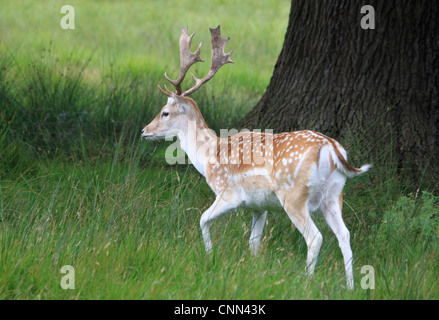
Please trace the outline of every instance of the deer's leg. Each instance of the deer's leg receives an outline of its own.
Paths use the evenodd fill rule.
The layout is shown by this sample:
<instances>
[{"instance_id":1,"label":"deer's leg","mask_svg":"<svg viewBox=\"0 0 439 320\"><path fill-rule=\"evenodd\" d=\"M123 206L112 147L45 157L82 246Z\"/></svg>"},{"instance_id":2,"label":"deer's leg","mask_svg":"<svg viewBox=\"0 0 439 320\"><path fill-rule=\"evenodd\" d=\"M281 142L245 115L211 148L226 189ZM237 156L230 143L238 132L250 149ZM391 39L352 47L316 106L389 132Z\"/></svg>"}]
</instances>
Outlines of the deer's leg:
<instances>
[{"instance_id":1,"label":"deer's leg","mask_svg":"<svg viewBox=\"0 0 439 320\"><path fill-rule=\"evenodd\" d=\"M321 210L328 224L336 236L338 240L340 249L341 249L343 256L347 281L347 285L348 289L354 289L353 268L353 257L351 248L350 243L350 235L349 231L345 225L342 216L342 191L340 193L324 200L321 206Z\"/></svg>"},{"instance_id":2,"label":"deer's leg","mask_svg":"<svg viewBox=\"0 0 439 320\"><path fill-rule=\"evenodd\" d=\"M252 224L252 229L249 242L251 251L254 255L256 255L259 247L263 232L267 215L267 211L265 211L261 212L253 213Z\"/></svg>"},{"instance_id":3,"label":"deer's leg","mask_svg":"<svg viewBox=\"0 0 439 320\"><path fill-rule=\"evenodd\" d=\"M322 235L314 223L310 215L306 205L306 196L302 194L296 195L292 192L288 193L285 191L278 191L276 194L292 222L303 236L306 242L308 248L306 264L306 273L311 276L314 272L315 266L323 239Z\"/></svg>"},{"instance_id":4,"label":"deer's leg","mask_svg":"<svg viewBox=\"0 0 439 320\"><path fill-rule=\"evenodd\" d=\"M205 245L206 252L209 253L212 251L212 246L209 229L214 220L223 215L238 207L240 203L236 198L230 200L223 196L218 196L214 202L202 215L200 221L200 225L202 232Z\"/></svg>"}]
</instances>

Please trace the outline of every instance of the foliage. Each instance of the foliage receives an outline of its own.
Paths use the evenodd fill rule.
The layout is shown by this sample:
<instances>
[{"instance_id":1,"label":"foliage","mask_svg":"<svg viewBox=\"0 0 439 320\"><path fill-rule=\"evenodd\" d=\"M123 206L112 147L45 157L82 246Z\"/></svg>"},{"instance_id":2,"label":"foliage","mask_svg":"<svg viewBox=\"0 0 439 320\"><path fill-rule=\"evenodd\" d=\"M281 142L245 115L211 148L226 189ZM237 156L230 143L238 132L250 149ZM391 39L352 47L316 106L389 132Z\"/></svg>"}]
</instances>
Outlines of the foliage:
<instances>
[{"instance_id":1,"label":"foliage","mask_svg":"<svg viewBox=\"0 0 439 320\"><path fill-rule=\"evenodd\" d=\"M436 242L439 235L439 197L432 194L426 191L422 191L418 198L412 194L401 196L392 208L386 211L382 217L382 221L379 227L379 234L383 241L393 241L398 242L405 238L416 239L419 241L427 241Z\"/></svg>"}]
</instances>

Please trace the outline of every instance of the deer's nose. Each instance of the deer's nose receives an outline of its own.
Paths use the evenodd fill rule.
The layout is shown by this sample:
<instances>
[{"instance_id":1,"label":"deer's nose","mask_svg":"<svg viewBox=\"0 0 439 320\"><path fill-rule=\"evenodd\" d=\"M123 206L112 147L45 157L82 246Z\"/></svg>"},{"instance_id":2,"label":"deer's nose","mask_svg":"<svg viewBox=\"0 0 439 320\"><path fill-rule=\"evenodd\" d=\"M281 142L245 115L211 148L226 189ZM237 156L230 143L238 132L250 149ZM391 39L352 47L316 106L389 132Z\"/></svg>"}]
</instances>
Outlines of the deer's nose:
<instances>
[{"instance_id":1,"label":"deer's nose","mask_svg":"<svg viewBox=\"0 0 439 320\"><path fill-rule=\"evenodd\" d=\"M145 129L142 129L141 131L142 135L145 131Z\"/></svg>"}]
</instances>

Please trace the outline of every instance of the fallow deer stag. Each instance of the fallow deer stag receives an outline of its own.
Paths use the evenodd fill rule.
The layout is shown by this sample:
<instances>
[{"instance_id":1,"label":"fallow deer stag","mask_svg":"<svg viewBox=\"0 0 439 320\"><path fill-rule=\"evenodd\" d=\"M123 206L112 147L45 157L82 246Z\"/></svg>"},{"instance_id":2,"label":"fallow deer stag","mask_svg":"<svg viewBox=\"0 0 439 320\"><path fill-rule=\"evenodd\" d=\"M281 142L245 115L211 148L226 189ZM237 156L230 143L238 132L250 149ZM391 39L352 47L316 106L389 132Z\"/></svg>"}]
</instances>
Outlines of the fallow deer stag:
<instances>
[{"instance_id":1,"label":"fallow deer stag","mask_svg":"<svg viewBox=\"0 0 439 320\"><path fill-rule=\"evenodd\" d=\"M345 149L335 140L317 132L309 131L300 131L277 134L254 132L239 133L227 138L219 138L209 129L195 101L188 96L197 90L214 76L217 71L225 64L233 62L230 57L233 51L225 55L224 48L230 38L222 38L219 26L210 30L212 51L211 65L208 74L203 78L199 79L192 74L196 84L191 88L183 92L181 85L186 73L193 64L203 61L200 56L201 42L195 52L191 52L191 41L194 35L189 35L187 27L183 28L180 40L180 72L176 80L171 80L165 72L166 79L174 86L176 91L172 93L165 85L165 89L159 88L168 98L167 103L153 121L142 130L142 138L152 139L177 136L183 149L191 162L206 179L208 184L216 194L216 200L201 216L200 224L207 252L212 251L212 246L209 229L215 219L239 207L250 208L253 212L252 229L250 237L250 246L252 253L256 254L260 243L268 211L286 211L292 222L304 237L308 248L306 264L306 271L309 276L313 273L322 241L322 236L309 214L319 209L336 236L343 255L348 288L352 289L354 285L353 274L352 253L350 245L350 234L342 219L342 191L347 177L353 177L368 171L370 164L356 169L348 163Z\"/></svg>"}]
</instances>

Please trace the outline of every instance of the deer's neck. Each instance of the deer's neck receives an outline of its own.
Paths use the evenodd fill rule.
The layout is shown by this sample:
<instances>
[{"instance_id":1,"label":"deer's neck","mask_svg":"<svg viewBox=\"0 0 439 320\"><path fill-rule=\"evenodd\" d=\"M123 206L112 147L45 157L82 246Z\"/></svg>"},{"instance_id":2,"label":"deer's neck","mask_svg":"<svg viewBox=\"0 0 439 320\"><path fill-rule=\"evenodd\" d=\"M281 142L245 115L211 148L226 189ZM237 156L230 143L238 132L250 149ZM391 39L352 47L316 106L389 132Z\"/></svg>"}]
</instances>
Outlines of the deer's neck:
<instances>
[{"instance_id":1,"label":"deer's neck","mask_svg":"<svg viewBox=\"0 0 439 320\"><path fill-rule=\"evenodd\" d=\"M200 112L197 116L187 121L187 130L181 131L178 135L181 147L186 153L190 161L199 172L204 176L206 176L206 168L212 156L217 149L218 138L214 131L209 129Z\"/></svg>"}]
</instances>

